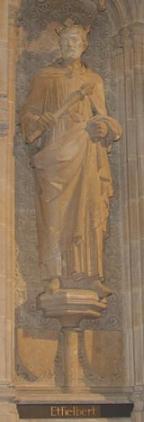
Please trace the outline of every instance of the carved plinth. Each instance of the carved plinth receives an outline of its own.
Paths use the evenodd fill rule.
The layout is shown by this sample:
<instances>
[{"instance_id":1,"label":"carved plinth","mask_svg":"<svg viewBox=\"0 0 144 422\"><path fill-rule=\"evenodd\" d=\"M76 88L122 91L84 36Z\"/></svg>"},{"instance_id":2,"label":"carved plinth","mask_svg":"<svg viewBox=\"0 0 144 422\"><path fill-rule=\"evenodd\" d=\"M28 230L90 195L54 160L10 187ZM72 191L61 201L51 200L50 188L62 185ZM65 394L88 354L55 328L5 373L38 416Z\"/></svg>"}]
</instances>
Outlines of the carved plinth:
<instances>
[{"instance_id":1,"label":"carved plinth","mask_svg":"<svg viewBox=\"0 0 144 422\"><path fill-rule=\"evenodd\" d=\"M47 317L56 318L61 322L62 327L72 327L78 328L78 324L80 323L81 319L88 318L96 318L100 317L101 313L107 306L107 304L102 302L103 301L98 300L97 296L95 292L91 290L71 289L60 289L54 294L49 294L49 292L43 293L39 296L38 301L38 307L44 311Z\"/></svg>"},{"instance_id":2,"label":"carved plinth","mask_svg":"<svg viewBox=\"0 0 144 422\"><path fill-rule=\"evenodd\" d=\"M107 306L102 300L98 300L96 292L91 290L71 289L60 289L55 294L51 294L48 292L42 293L37 300L38 309L43 311L48 318L57 318L61 325L61 333L63 336L63 354L64 376L64 383L63 387L70 390L87 385L87 380L85 379L84 370L80 361L80 336L81 332L80 323L85 318L91 319L99 318Z\"/></svg>"}]
</instances>

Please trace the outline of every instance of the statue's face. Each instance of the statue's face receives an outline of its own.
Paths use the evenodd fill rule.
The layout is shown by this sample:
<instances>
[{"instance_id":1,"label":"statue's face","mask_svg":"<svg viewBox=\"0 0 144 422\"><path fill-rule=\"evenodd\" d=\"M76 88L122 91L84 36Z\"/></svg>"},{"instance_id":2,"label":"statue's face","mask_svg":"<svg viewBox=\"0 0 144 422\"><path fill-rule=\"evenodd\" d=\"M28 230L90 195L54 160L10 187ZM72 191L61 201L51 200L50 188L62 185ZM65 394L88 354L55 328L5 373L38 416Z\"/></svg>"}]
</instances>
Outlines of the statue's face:
<instances>
[{"instance_id":1,"label":"statue's face","mask_svg":"<svg viewBox=\"0 0 144 422\"><path fill-rule=\"evenodd\" d=\"M62 55L62 57L66 60L75 60L81 57L82 53L84 52L87 47L86 34L82 31L76 29L70 30L68 30L63 33L60 38L60 44Z\"/></svg>"}]
</instances>

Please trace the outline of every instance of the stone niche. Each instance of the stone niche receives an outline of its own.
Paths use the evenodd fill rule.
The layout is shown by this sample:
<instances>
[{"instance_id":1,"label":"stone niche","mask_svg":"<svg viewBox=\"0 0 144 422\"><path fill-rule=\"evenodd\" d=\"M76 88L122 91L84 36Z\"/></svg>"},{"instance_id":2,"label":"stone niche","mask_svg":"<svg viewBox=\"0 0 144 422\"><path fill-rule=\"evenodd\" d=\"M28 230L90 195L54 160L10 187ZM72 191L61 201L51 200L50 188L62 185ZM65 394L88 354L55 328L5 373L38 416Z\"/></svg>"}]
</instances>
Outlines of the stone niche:
<instances>
[{"instance_id":1,"label":"stone niche","mask_svg":"<svg viewBox=\"0 0 144 422\"><path fill-rule=\"evenodd\" d=\"M22 1L17 17L18 49L16 76L16 125L15 148L16 170L16 244L17 262L16 285L16 381L18 385L46 385L51 389L55 387L55 381L59 389L63 381L63 371L61 355L61 347L58 348L58 338L60 334L59 324L55 321L44 317L36 308L36 296L42 291L38 266L36 225L34 199L34 184L32 170L29 164L28 148L25 144L22 136L19 118L19 113L27 95L31 79L41 68L53 63L61 57L55 28L58 22L62 22L69 17L84 25L91 24L89 46L82 60L103 77L105 84L105 92L108 110L112 116L118 119L123 127L122 104L122 92L120 92L120 59L113 35L113 28L107 10L97 14L96 2L90 2L74 1L33 1ZM133 376L131 369L132 353L126 340L125 319L129 320L129 305L124 312L125 297L130 287L125 285L123 243L123 198L122 191L124 187L122 177L122 158L124 138L120 142L114 144L109 159L111 165L114 189L114 196L111 201L111 205L108 234L105 243L105 278L113 293L109 300L109 307L100 319L95 321L84 320L82 324L85 329L85 334L80 337L80 350L82 366L87 374L92 388L102 388L127 386Z\"/></svg>"}]
</instances>

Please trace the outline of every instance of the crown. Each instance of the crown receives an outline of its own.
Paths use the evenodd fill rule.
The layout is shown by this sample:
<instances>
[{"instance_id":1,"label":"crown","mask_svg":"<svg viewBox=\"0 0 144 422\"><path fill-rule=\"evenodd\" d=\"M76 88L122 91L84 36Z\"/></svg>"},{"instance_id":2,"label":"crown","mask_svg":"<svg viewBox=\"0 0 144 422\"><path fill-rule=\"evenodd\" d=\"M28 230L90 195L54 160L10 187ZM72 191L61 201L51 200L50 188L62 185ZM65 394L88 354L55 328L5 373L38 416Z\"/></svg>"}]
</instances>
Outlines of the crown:
<instances>
[{"instance_id":1,"label":"crown","mask_svg":"<svg viewBox=\"0 0 144 422\"><path fill-rule=\"evenodd\" d=\"M64 23L64 24L60 26L60 27L56 29L56 34L57 32L58 36L60 36L65 33L70 31L71 30L78 30L82 32L86 35L90 32L90 25L86 27L84 27L80 24L73 23L75 22L70 18L68 18Z\"/></svg>"}]
</instances>

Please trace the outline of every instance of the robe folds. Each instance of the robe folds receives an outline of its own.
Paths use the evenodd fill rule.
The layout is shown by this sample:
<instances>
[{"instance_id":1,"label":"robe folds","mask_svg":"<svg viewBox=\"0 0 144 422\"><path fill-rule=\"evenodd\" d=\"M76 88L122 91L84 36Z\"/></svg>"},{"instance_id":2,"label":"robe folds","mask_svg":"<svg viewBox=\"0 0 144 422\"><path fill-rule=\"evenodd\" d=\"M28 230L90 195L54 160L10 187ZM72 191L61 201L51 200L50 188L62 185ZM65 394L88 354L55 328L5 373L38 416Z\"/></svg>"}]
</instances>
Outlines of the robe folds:
<instances>
[{"instance_id":1,"label":"robe folds","mask_svg":"<svg viewBox=\"0 0 144 422\"><path fill-rule=\"evenodd\" d=\"M43 142L43 146L31 158L35 181L36 199L36 215L38 235L39 254L42 279L46 280L56 276L68 276L74 273L84 273L88 275L103 278L103 246L109 212L109 201L113 193L111 173L108 159L106 142L93 142L87 130L87 124L94 115L99 116L108 126L108 144L120 138L121 128L117 121L108 116L106 108L104 90L102 78L96 73L82 65L78 66L67 66L57 65L45 68L33 78L31 90L21 113L21 117L23 132L27 142ZM81 89L82 85L91 83L93 87L92 92L81 99L65 112L57 122L53 129L41 133L37 132L37 118L46 112L55 113L62 108L71 95Z\"/></svg>"}]
</instances>

